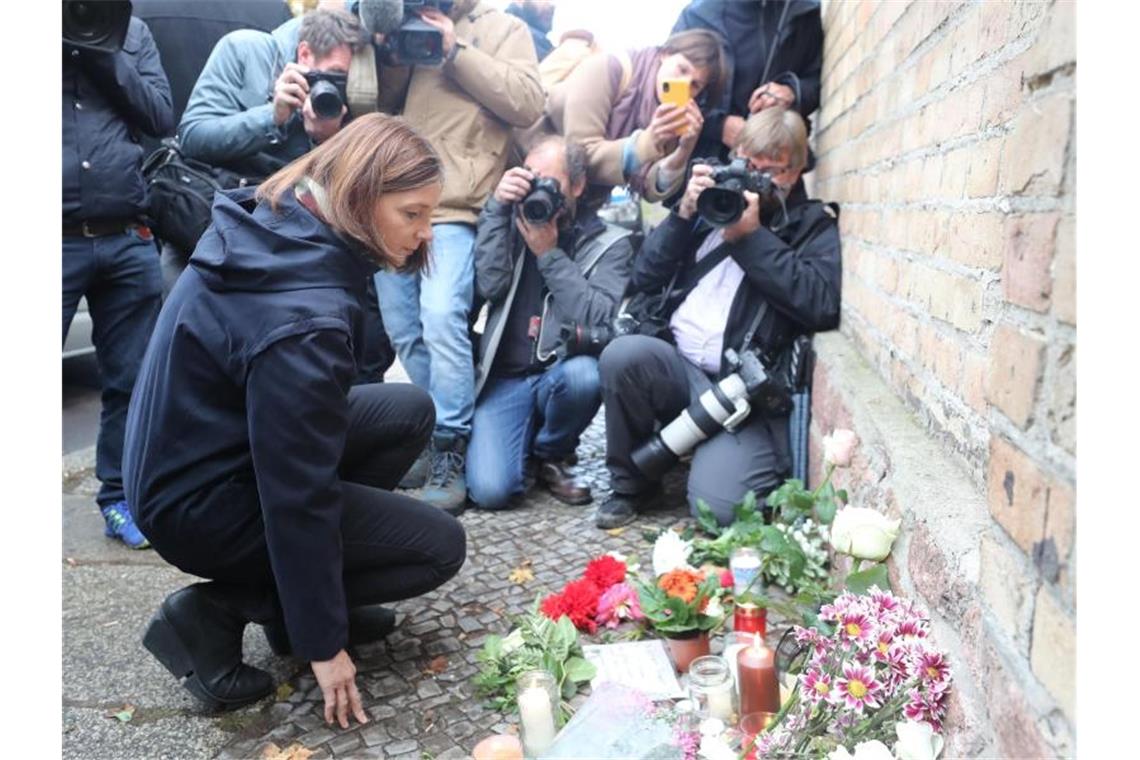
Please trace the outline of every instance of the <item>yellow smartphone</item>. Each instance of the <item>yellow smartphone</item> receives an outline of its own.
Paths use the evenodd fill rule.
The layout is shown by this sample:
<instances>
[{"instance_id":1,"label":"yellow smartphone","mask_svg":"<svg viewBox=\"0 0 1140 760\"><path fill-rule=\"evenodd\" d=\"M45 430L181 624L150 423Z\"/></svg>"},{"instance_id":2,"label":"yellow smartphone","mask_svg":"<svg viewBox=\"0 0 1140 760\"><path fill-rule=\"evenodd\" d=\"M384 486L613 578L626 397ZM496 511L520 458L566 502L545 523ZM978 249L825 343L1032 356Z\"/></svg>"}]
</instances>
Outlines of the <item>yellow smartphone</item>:
<instances>
[{"instance_id":1,"label":"yellow smartphone","mask_svg":"<svg viewBox=\"0 0 1140 760\"><path fill-rule=\"evenodd\" d=\"M688 104L691 98L690 79L672 78L663 80L662 85L661 102L675 105L683 110ZM683 126L676 131L682 135L686 133L688 126Z\"/></svg>"}]
</instances>

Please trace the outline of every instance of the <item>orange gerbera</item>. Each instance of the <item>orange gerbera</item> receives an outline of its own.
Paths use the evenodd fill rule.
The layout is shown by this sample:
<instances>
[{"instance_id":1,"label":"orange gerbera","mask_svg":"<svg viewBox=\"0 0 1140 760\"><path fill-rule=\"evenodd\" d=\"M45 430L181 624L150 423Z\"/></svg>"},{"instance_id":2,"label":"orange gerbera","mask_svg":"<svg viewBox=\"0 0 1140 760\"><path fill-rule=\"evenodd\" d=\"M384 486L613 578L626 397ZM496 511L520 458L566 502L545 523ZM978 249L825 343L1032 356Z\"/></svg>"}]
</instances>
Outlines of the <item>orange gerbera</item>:
<instances>
[{"instance_id":1,"label":"orange gerbera","mask_svg":"<svg viewBox=\"0 0 1140 760\"><path fill-rule=\"evenodd\" d=\"M658 586L669 596L681 599L687 604L692 603L696 597L699 585L704 577L698 572L683 568L670 571L662 575L658 580Z\"/></svg>"}]
</instances>

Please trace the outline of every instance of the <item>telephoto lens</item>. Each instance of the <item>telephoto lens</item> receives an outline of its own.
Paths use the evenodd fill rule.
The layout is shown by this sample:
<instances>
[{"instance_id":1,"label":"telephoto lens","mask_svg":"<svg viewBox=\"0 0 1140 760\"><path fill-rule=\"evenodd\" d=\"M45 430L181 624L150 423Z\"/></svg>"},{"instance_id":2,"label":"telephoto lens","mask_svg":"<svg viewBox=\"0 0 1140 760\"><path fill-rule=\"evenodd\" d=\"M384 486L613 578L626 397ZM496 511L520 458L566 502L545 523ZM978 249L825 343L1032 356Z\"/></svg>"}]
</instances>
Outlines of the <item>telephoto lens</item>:
<instances>
[{"instance_id":1,"label":"telephoto lens","mask_svg":"<svg viewBox=\"0 0 1140 760\"><path fill-rule=\"evenodd\" d=\"M328 81L321 79L311 86L309 97L315 114L323 119L337 118L341 115L344 104L337 86Z\"/></svg>"}]
</instances>

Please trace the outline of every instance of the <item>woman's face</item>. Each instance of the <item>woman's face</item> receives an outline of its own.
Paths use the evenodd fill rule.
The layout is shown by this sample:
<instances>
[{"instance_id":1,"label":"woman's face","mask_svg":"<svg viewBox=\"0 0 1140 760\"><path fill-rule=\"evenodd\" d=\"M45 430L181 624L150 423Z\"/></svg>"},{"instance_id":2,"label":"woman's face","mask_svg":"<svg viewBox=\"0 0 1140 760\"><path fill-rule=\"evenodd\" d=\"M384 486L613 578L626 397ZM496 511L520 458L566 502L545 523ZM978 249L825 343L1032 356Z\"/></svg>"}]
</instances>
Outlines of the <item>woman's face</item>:
<instances>
[{"instance_id":1,"label":"woman's face","mask_svg":"<svg viewBox=\"0 0 1140 760\"><path fill-rule=\"evenodd\" d=\"M403 266L407 260L421 245L432 240L431 216L433 211L440 201L442 186L439 182L415 189L384 194L377 203L374 215L374 222L380 232L390 254L399 266Z\"/></svg>"},{"instance_id":2,"label":"woman's face","mask_svg":"<svg viewBox=\"0 0 1140 760\"><path fill-rule=\"evenodd\" d=\"M707 68L695 66L683 53L674 53L663 58L657 74L657 92L659 101L663 90L663 82L667 79L690 79L690 96L695 100L707 85L709 80L709 72Z\"/></svg>"}]
</instances>

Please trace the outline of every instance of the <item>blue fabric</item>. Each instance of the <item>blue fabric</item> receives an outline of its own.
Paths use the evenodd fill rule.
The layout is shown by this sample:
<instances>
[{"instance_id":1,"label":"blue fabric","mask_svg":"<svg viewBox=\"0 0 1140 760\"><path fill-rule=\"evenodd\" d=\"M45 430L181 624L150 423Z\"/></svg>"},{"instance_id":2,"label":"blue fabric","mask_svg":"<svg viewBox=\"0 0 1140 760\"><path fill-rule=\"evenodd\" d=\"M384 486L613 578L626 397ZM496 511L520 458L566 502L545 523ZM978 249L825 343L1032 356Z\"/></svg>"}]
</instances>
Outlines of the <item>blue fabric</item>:
<instances>
[{"instance_id":1,"label":"blue fabric","mask_svg":"<svg viewBox=\"0 0 1140 760\"><path fill-rule=\"evenodd\" d=\"M312 149L312 142L305 131L300 113L295 112L282 127L274 124L272 96L275 82L286 64L295 58L295 50L286 54L275 35L249 29L230 32L219 40L197 80L178 128L179 139L184 152L188 157L255 176L266 176Z\"/></svg>"},{"instance_id":2,"label":"blue fabric","mask_svg":"<svg viewBox=\"0 0 1140 760\"><path fill-rule=\"evenodd\" d=\"M133 232L94 238L64 237L62 241L62 330L64 341L80 300L86 294L93 330L93 341L102 381L102 407L96 446L96 475L102 484L97 499L99 506L108 506L125 498L121 465L128 406L143 356L161 304L161 279L157 253L153 240Z\"/></svg>"},{"instance_id":3,"label":"blue fabric","mask_svg":"<svg viewBox=\"0 0 1140 760\"><path fill-rule=\"evenodd\" d=\"M123 467L126 495L138 526L164 557L163 536L180 546L229 546L251 531L264 536L291 643L298 657L314 661L331 658L348 641L341 525L345 499L338 472L350 427L349 389L365 350L367 281L377 266L285 192L276 213L266 204L253 205L253 188L217 193L213 208L213 220L164 304L140 371L128 414ZM235 498L255 486L258 500Z\"/></svg>"},{"instance_id":4,"label":"blue fabric","mask_svg":"<svg viewBox=\"0 0 1140 760\"><path fill-rule=\"evenodd\" d=\"M466 224L434 224L431 258L427 273L377 272L376 289L384 325L411 381L429 391L436 407L436 432L448 436L469 437L474 406L474 370L468 322L474 292L474 227Z\"/></svg>"},{"instance_id":5,"label":"blue fabric","mask_svg":"<svg viewBox=\"0 0 1140 760\"><path fill-rule=\"evenodd\" d=\"M115 53L96 52L63 44L62 86L62 219L73 221L116 218L134 218L146 210L146 189L140 170L144 151L138 140L139 133L157 137L169 134L174 128L170 89L151 34L143 21L132 17L122 49Z\"/></svg>"},{"instance_id":6,"label":"blue fabric","mask_svg":"<svg viewBox=\"0 0 1140 760\"><path fill-rule=\"evenodd\" d=\"M529 455L546 460L562 460L576 449L581 434L591 422L601 403L600 384L597 361L595 357L579 356L558 362L543 373L520 377L490 377L475 409L471 441L467 453L467 483L470 500L483 509L500 509L506 507L511 497L524 491L525 463Z\"/></svg>"}]
</instances>

